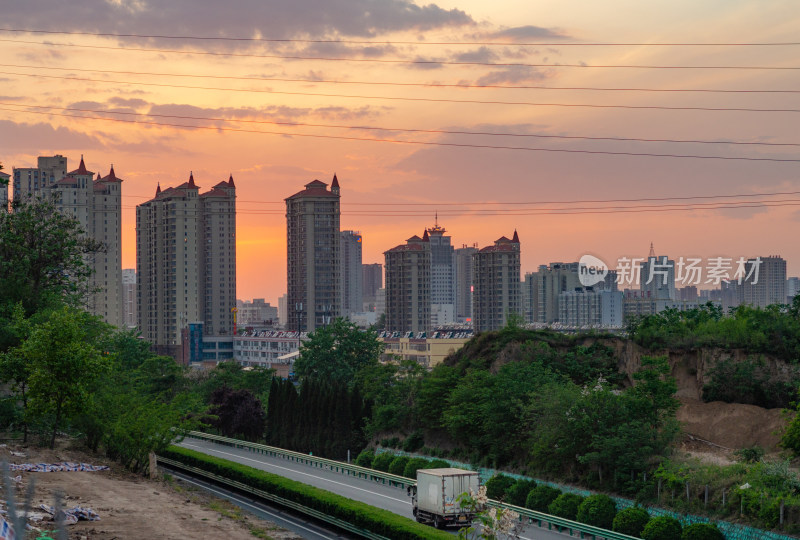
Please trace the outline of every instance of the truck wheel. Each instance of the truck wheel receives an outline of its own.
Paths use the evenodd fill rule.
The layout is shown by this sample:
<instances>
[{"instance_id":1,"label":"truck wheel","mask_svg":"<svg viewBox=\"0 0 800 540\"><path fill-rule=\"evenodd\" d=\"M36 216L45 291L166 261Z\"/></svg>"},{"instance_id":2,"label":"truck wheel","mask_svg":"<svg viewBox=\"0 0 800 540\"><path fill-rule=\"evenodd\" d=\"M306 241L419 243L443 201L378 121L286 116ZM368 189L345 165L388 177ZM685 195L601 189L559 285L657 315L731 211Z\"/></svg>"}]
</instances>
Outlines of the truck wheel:
<instances>
[{"instance_id":1,"label":"truck wheel","mask_svg":"<svg viewBox=\"0 0 800 540\"><path fill-rule=\"evenodd\" d=\"M434 519L434 526L437 530L438 529L442 528L442 524L440 521L440 520L439 516L435 516Z\"/></svg>"}]
</instances>

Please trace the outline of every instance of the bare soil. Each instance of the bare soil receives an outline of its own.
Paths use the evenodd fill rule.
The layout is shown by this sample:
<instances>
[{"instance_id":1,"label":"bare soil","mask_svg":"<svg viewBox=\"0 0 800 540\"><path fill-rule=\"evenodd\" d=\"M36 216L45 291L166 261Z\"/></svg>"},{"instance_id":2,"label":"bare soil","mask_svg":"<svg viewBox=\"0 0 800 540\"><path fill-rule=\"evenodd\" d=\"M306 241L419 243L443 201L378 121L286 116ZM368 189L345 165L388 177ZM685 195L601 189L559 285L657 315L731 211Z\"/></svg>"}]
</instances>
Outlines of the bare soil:
<instances>
[{"instance_id":1,"label":"bare soil","mask_svg":"<svg viewBox=\"0 0 800 540\"><path fill-rule=\"evenodd\" d=\"M764 448L768 453L779 451L778 445L782 431L789 421L781 409L766 409L752 405L717 402L705 403L697 399L681 397L681 406L677 413L677 418L682 424L684 431L695 438L712 443L723 450L736 449L757 446Z\"/></svg>"},{"instance_id":2,"label":"bare soil","mask_svg":"<svg viewBox=\"0 0 800 540\"><path fill-rule=\"evenodd\" d=\"M108 465L111 470L92 472L13 473L22 475L22 484L16 492L21 499L30 481L35 481L34 508L41 503L52 505L56 491L63 494L63 505L67 508L75 506L89 507L99 513L100 521L81 521L69 527L70 540L134 540L214 538L236 540L251 540L255 538L283 540L299 538L296 534L278 527L273 523L251 516L225 500L214 497L199 489L176 480L152 480L128 472L115 463L97 455L63 444L54 451L33 446L23 447L10 444L0 450L0 459L13 463L53 463L65 461L90 463L94 465ZM24 453L25 457L11 455L11 451ZM48 523L41 526L48 530Z\"/></svg>"}]
</instances>

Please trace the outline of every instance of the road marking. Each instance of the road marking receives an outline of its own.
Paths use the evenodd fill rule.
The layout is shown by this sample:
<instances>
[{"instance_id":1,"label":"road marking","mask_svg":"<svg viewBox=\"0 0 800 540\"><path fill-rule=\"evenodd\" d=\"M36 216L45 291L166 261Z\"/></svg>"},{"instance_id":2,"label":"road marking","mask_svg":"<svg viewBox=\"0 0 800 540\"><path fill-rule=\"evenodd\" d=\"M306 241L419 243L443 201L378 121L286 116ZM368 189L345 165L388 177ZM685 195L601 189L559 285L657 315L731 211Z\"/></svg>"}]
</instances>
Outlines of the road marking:
<instances>
[{"instance_id":1,"label":"road marking","mask_svg":"<svg viewBox=\"0 0 800 540\"><path fill-rule=\"evenodd\" d=\"M268 511L262 508L249 503L229 494L218 491L208 486L193 481L178 475L181 480L192 484L227 498L229 497L237 500L239 504L245 505L272 516L278 519L291 522L291 520ZM293 522L292 523L293 525L318 536L330 540L334 540L334 538L325 536L318 532Z\"/></svg>"},{"instance_id":2,"label":"road marking","mask_svg":"<svg viewBox=\"0 0 800 540\"><path fill-rule=\"evenodd\" d=\"M273 467L328 482L349 488L365 492L371 495L375 495L406 504L411 505L411 502L406 500L396 498L353 486L350 484L339 482L310 474L294 470L294 469L284 467L238 455L225 452L211 448L191 444L184 441L183 445L218 453L254 462L266 466Z\"/></svg>"}]
</instances>

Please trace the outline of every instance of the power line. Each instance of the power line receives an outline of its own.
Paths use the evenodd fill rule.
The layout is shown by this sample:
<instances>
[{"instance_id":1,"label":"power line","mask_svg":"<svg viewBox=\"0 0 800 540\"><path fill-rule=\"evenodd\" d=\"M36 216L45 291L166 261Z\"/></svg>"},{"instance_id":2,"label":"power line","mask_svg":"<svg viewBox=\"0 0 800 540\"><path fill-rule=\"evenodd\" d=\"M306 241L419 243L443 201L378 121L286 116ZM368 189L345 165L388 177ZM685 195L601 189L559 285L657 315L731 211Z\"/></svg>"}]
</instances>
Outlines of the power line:
<instances>
[{"instance_id":1,"label":"power line","mask_svg":"<svg viewBox=\"0 0 800 540\"><path fill-rule=\"evenodd\" d=\"M440 142L400 140L394 139L370 138L316 134L265 131L236 128L176 124L114 118L92 117L51 112L14 109L0 107L0 110L29 114L47 115L145 125L149 125L178 128L236 132L313 138L402 144L426 146L522 151L600 155L654 157L713 160L723 160L800 163L800 159L770 158L760 158L737 156L712 156L681 154L671 154L604 151L503 146Z\"/></svg>"},{"instance_id":2,"label":"power line","mask_svg":"<svg viewBox=\"0 0 800 540\"><path fill-rule=\"evenodd\" d=\"M490 89L525 89L548 90L636 92L699 93L765 94L798 94L800 90L778 89L767 90L745 89L667 89L645 88L601 87L563 87L536 85L509 85L446 83L425 83L378 81L354 81L323 79L266 77L253 77L170 73L88 69L84 68L68 68L51 66L10 64L0 64L0 67L7 67L31 69L44 69L61 71L102 73L153 76L161 77L198 78L220 80L264 81L309 83L389 86L410 87L439 88Z\"/></svg>"},{"instance_id":3,"label":"power line","mask_svg":"<svg viewBox=\"0 0 800 540\"><path fill-rule=\"evenodd\" d=\"M398 96L379 96L286 91L280 91L269 89L246 89L154 83L73 77L0 71L0 74L40 78L111 84L122 84L174 88L263 93L282 95L360 99L418 102L480 104L496 105L527 106L573 108L623 109L628 110L667 110L725 112L782 113L800 113L800 109L776 109L716 107L664 106L632 105L584 104L554 103L524 102L512 101L408 97Z\"/></svg>"},{"instance_id":4,"label":"power line","mask_svg":"<svg viewBox=\"0 0 800 540\"><path fill-rule=\"evenodd\" d=\"M0 31L7 32L59 35L74 35L104 37L160 39L243 42L289 43L336 44L388 45L458 45L513 46L727 46L798 46L800 42L769 42L711 43L691 42L687 43L617 42L567 42L563 41L543 42L487 41L457 41L439 42L417 41L402 41L390 40L384 41L332 39L327 40L317 39L259 38L175 35L119 33L109 33L74 31L56 31L28 29L0 28Z\"/></svg>"},{"instance_id":5,"label":"power line","mask_svg":"<svg viewBox=\"0 0 800 540\"><path fill-rule=\"evenodd\" d=\"M116 50L184 54L227 57L243 57L291 60L353 62L362 63L428 65L476 66L493 67L541 67L564 68L600 68L690 70L800 70L799 66L695 66L608 64L597 64L593 65L584 63L571 64L563 63L542 63L453 61L443 60L358 58L348 57L327 57L292 55L235 53L230 52L194 51L174 49L164 49L141 47L122 47L50 42L46 43L22 40L6 39L0 39L0 42L16 43L54 47L67 47L100 50Z\"/></svg>"},{"instance_id":6,"label":"power line","mask_svg":"<svg viewBox=\"0 0 800 540\"><path fill-rule=\"evenodd\" d=\"M152 113L142 113L96 109L42 106L0 101L0 105L40 109L109 114L132 116L150 117L237 123L244 123L307 127L321 127L326 128L414 133L483 136L494 136L551 139L629 142L686 143L699 144L714 144L787 147L800 147L800 143L780 143L737 141L722 141L671 139L657 139L614 137L598 137L495 132L456 130L399 128L390 127L346 125L340 124L323 124L296 122L241 119L232 119L198 116L172 115Z\"/></svg>"}]
</instances>

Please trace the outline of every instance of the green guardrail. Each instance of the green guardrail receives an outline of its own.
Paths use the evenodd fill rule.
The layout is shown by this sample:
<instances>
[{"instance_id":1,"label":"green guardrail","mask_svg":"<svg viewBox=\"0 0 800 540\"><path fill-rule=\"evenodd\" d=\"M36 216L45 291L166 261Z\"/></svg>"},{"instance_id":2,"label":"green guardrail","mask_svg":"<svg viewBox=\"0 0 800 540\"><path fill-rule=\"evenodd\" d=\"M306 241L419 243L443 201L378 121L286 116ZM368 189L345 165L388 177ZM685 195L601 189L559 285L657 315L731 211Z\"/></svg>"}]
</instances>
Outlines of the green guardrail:
<instances>
[{"instance_id":1,"label":"green guardrail","mask_svg":"<svg viewBox=\"0 0 800 540\"><path fill-rule=\"evenodd\" d=\"M225 437L196 431L186 433L187 437L216 442L237 448L248 449L261 454L284 458L292 461L349 475L403 488L416 484L416 480L338 461L316 457L275 447ZM511 510L520 515L519 522L525 524L535 524L541 527L546 527L551 530L555 527L560 531L568 531L571 536L574 532L579 533L580 538L590 537L595 539L618 540L637 540L636 538L624 534L577 522L525 508L507 504L490 499L489 506ZM158 461L168 462L159 456Z\"/></svg>"},{"instance_id":2,"label":"green guardrail","mask_svg":"<svg viewBox=\"0 0 800 540\"><path fill-rule=\"evenodd\" d=\"M211 441L233 447L247 449L265 455L283 458L288 460L350 476L354 476L402 488L417 484L415 480L401 476L375 470L344 462L322 458L261 444L195 431L191 431L186 434L186 438L192 438Z\"/></svg>"},{"instance_id":3,"label":"green guardrail","mask_svg":"<svg viewBox=\"0 0 800 540\"><path fill-rule=\"evenodd\" d=\"M223 477L196 467L186 465L178 461L156 455L157 462L171 467L189 472L195 475L202 476L220 483L254 495L260 498L267 500L328 523L364 538L379 540L389 540L388 538L355 526L349 523L319 511L259 489L251 487L246 484Z\"/></svg>"}]
</instances>

